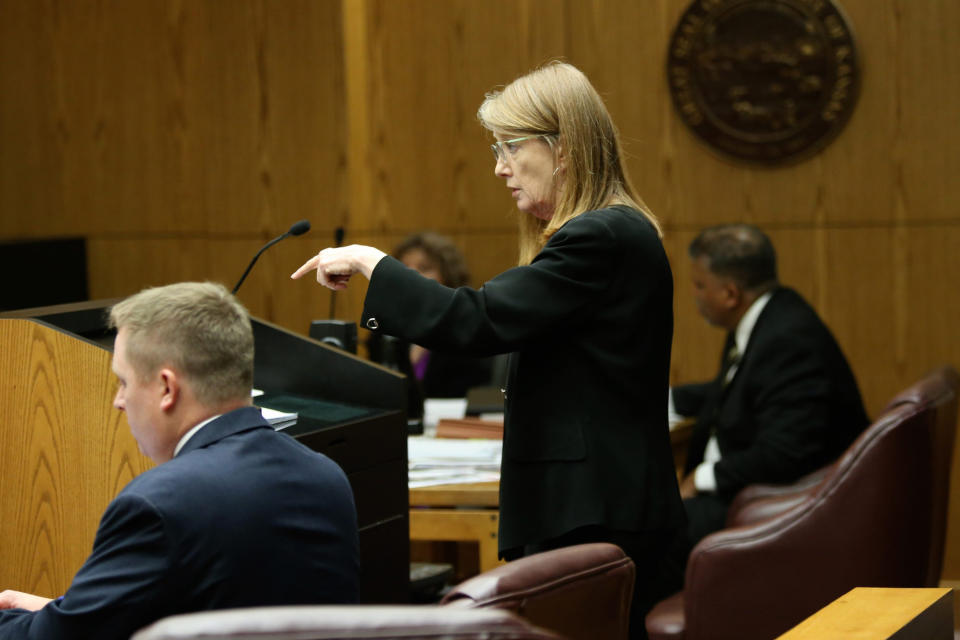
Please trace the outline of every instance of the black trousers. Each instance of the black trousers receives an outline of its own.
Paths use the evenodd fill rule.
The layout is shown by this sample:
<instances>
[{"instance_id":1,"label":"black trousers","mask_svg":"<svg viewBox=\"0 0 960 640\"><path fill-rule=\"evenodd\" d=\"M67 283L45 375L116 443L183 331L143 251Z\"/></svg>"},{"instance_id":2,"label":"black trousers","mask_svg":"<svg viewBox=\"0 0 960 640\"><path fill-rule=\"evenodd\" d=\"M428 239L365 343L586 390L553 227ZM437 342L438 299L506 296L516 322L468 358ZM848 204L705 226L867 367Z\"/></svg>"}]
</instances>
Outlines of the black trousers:
<instances>
[{"instance_id":1,"label":"black trousers","mask_svg":"<svg viewBox=\"0 0 960 640\"><path fill-rule=\"evenodd\" d=\"M683 581L682 567L676 562L676 557L668 551L676 545L676 538L683 535L679 532L635 532L611 530L597 524L576 529L560 536L516 549L504 551L503 556L508 560L566 546L596 542L606 542L618 545L636 566L636 576L630 614L630 640L646 640L645 616L657 602L681 590Z\"/></svg>"},{"instance_id":2,"label":"black trousers","mask_svg":"<svg viewBox=\"0 0 960 640\"><path fill-rule=\"evenodd\" d=\"M724 529L729 502L711 494L700 494L683 500L687 518L687 525L680 534L674 538L667 552L670 558L668 562L678 571L680 578L680 589L684 586L686 568L691 552L698 542L708 535L723 528Z\"/></svg>"},{"instance_id":3,"label":"black trousers","mask_svg":"<svg viewBox=\"0 0 960 640\"><path fill-rule=\"evenodd\" d=\"M683 501L687 516L688 525L686 531L686 551L687 555L699 541L708 535L721 529L725 526L727 512L729 508L729 501L718 497L712 494L700 494Z\"/></svg>"}]
</instances>

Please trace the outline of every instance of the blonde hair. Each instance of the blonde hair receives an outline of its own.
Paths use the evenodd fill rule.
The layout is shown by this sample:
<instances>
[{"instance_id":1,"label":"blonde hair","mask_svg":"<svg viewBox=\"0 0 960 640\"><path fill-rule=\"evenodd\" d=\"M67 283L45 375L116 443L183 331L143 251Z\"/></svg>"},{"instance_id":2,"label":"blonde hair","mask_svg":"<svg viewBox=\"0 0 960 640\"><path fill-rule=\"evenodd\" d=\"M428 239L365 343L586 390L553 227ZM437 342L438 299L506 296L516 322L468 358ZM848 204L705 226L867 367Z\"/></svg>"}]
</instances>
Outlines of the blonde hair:
<instances>
[{"instance_id":1,"label":"blonde hair","mask_svg":"<svg viewBox=\"0 0 960 640\"><path fill-rule=\"evenodd\" d=\"M170 365L186 377L197 400L205 406L212 407L225 402L250 397L253 381L254 343L251 323L246 309L221 284L189 282L145 289L110 308L108 321L111 328L127 329L126 356L138 379L144 380L165 365Z\"/></svg>"},{"instance_id":2,"label":"blonde hair","mask_svg":"<svg viewBox=\"0 0 960 640\"><path fill-rule=\"evenodd\" d=\"M500 90L488 93L478 112L478 119L487 130L511 137L537 134L545 136L550 146L564 156L564 171L554 175L556 202L552 217L548 221L529 215L520 216L520 264L529 264L554 233L569 220L585 212L617 204L627 205L640 211L662 235L658 221L636 192L623 165L619 134L601 98L583 73L568 63L553 61L515 80Z\"/></svg>"}]
</instances>

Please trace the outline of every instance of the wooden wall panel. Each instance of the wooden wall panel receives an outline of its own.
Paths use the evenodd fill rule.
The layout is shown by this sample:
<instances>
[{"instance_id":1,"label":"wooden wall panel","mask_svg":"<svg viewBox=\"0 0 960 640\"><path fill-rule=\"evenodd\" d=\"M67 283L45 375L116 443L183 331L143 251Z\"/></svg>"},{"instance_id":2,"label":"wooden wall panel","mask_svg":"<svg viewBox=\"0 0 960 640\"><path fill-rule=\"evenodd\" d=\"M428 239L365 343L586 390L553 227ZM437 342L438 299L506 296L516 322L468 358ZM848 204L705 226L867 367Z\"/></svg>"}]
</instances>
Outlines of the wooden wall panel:
<instances>
[{"instance_id":1,"label":"wooden wall panel","mask_svg":"<svg viewBox=\"0 0 960 640\"><path fill-rule=\"evenodd\" d=\"M45 71L50 64L49 40L43 37L49 18L36 3L0 2L0 80L4 99L0 99L0 213L0 236L10 238L41 233L60 233L55 225L62 214L57 204L60 200L59 177L60 158L44 141L56 134L52 121L39 106L55 104L53 86Z\"/></svg>"},{"instance_id":2,"label":"wooden wall panel","mask_svg":"<svg viewBox=\"0 0 960 640\"><path fill-rule=\"evenodd\" d=\"M474 117L485 93L555 54L563 36L561 13L549 11L550 1L506 3L493 13L484 3L374 0L346 3L345 18L360 32L348 40L347 53L364 75L349 78L367 98L366 112L358 115L365 120L351 123L351 130L360 132L360 143L370 144L365 153L359 154L357 170L367 174L365 186L375 192L364 207L352 207L349 233L408 232L427 228L448 234L477 231L511 231L515 226L509 214L513 206L500 180L494 177L489 136Z\"/></svg>"},{"instance_id":3,"label":"wooden wall panel","mask_svg":"<svg viewBox=\"0 0 960 640\"><path fill-rule=\"evenodd\" d=\"M781 264L782 279L802 291L857 344L855 368L880 378L867 395L872 412L881 406L888 391L907 384L913 368L889 368L869 345L892 341L905 361L910 312L898 309L887 323L875 323L837 283L865 292L877 250L868 243L845 241L862 230L885 228L902 235L937 220L956 225L957 124L941 115L958 107L957 46L945 28L958 9L943 0L922 11L903 1L844 1L862 52L864 84L857 110L846 130L822 154L792 167L770 170L750 168L719 158L687 131L672 112L663 69L666 44L685 0L645 3L519 2L493 14L480 2L368 1L339 2L127 2L86 0L81 2L1 3L4 79L14 89L0 105L0 204L3 238L84 232L91 236L92 289L97 296L123 295L150 283L186 278L234 280L243 269L244 255L298 218L310 217L316 229L298 246L272 250L285 255L264 258L243 291L255 311L298 330L329 301L310 307L272 260L296 263L329 242L336 225L346 226L348 242L372 236L386 249L407 232L431 227L454 237L466 249L472 270L486 278L511 265L515 215L485 150L489 138L474 120L483 93L551 57L566 56L590 74L622 129L635 182L666 226L668 243L682 255L692 232L709 223L751 220L777 233L808 230L812 248L793 264ZM689 332L714 340L686 303L678 303L675 379L683 379L689 367L712 371L715 360ZM155 239L177 248L170 259L96 254L107 247ZM889 275L882 290L904 295L905 274ZM882 254L906 267L907 251L902 242ZM916 366L933 366L934 352L953 357L949 347L929 351ZM506 239L493 253L484 249L490 236ZM364 102L362 109L345 108L351 94ZM222 247L235 244L237 252L221 255ZM686 296L686 283L678 280L678 296Z\"/></svg>"},{"instance_id":4,"label":"wooden wall panel","mask_svg":"<svg viewBox=\"0 0 960 640\"><path fill-rule=\"evenodd\" d=\"M95 286L91 288L91 299L127 296L143 287L197 279L219 282L232 289L252 257L262 244L260 240L177 237L148 237L133 236L91 239L89 246L89 278ZM285 239L283 246L262 255L238 292L238 297L253 315L264 318L278 318L282 326L306 335L311 320L327 318L329 310L329 293L315 283L290 281L288 276L315 252L316 239L308 236ZM349 308L344 308L336 315L345 317Z\"/></svg>"},{"instance_id":5,"label":"wooden wall panel","mask_svg":"<svg viewBox=\"0 0 960 640\"><path fill-rule=\"evenodd\" d=\"M743 219L768 229L779 251L781 280L802 292L821 312L850 358L871 414L925 371L948 361L960 366L960 341L956 340L960 190L960 41L952 36L960 8L954 0L839 0L853 27L861 56L863 85L854 115L839 137L818 155L786 168L758 169L720 158L691 134L675 115L664 76L667 42L688 0L630 1L530 0L492 5L481 0L233 0L52 0L41 2L0 1L0 239L79 233L91 238L91 290L96 297L124 295L150 283L215 278L232 285L257 247L298 218L311 218L315 231L263 256L240 295L254 313L298 332L329 311L330 294L309 282L290 283L288 272L330 241L337 225L347 230L347 242L368 242L387 250L409 231L431 228L451 236L464 250L478 283L514 264L514 206L492 168L488 135L474 119L483 94L551 58L565 57L585 70L605 98L622 134L634 182L666 227L665 243L676 277L676 323L671 380L679 382L713 376L722 335L697 316L690 297L686 245L704 225ZM366 285L359 282L337 298L337 317L357 319Z\"/></svg>"},{"instance_id":6,"label":"wooden wall panel","mask_svg":"<svg viewBox=\"0 0 960 640\"><path fill-rule=\"evenodd\" d=\"M895 339L898 300L892 295L894 282L893 258L898 248L895 233L889 228L867 229L836 229L828 236L828 261L830 275L823 307L834 311L830 315L824 314L853 367L870 414L875 415L900 388L890 389L882 378L869 375L871 367L890 372L895 371L896 354Z\"/></svg>"},{"instance_id":7,"label":"wooden wall panel","mask_svg":"<svg viewBox=\"0 0 960 640\"><path fill-rule=\"evenodd\" d=\"M898 0L895 5L899 29L896 44L896 69L899 85L896 95L896 104L901 113L898 123L903 168L897 178L903 192L902 201L896 204L904 209L906 218L919 221L930 220L958 222L958 182L955 178L960 172L960 133L957 118L951 115L960 113L960 44L954 36L952 26L960 23L960 3L947 1L914 3L909 0Z\"/></svg>"},{"instance_id":8,"label":"wooden wall panel","mask_svg":"<svg viewBox=\"0 0 960 640\"><path fill-rule=\"evenodd\" d=\"M315 235L329 238L346 215L346 140L340 2L333 0L244 1L227 3L210 0L184 3L171 0L82 0L38 3L0 2L0 68L5 98L0 104L0 238L80 234L90 238L93 296L125 295L149 284L212 278L234 283L258 247L300 218L312 219ZM129 241L146 245L165 238L174 252L147 265L142 254L100 255L96 252ZM216 260L219 245L246 239L247 253L228 262ZM272 293L285 274L260 290L263 303L250 306L270 312L293 305L271 303Z\"/></svg>"}]
</instances>

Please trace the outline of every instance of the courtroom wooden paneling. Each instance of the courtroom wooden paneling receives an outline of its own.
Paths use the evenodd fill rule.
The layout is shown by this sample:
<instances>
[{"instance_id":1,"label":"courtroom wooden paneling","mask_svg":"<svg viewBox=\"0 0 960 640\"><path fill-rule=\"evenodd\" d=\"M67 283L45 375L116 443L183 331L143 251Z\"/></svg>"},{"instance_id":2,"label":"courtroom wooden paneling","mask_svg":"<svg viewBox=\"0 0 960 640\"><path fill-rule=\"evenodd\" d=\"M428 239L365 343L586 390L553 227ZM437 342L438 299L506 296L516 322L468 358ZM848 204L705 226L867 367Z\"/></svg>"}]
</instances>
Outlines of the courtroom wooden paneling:
<instances>
[{"instance_id":1,"label":"courtroom wooden paneling","mask_svg":"<svg viewBox=\"0 0 960 640\"><path fill-rule=\"evenodd\" d=\"M664 52L673 26L687 2L680 0L637 3L519 2L492 11L480 2L401 1L184 3L152 1L2 3L2 72L10 97L1 103L0 236L15 237L77 232L93 235L93 264L111 263L112 273L95 269L90 288L100 296L122 295L147 284L189 277L233 280L233 271L218 261L220 243L245 240L251 250L301 216L313 220L312 247L326 244L336 226L346 227L349 241L359 235L389 241L415 229L432 228L453 236L465 247L472 270L487 277L513 264L512 252L479 250L487 233L510 239L514 225L511 204L486 152L487 135L474 120L483 92L552 57L567 56L591 75L621 127L634 179L670 234L691 232L706 224L736 219L751 220L770 229L813 230L819 248L797 273L784 264L783 279L809 294L798 281L814 273L813 301L865 343L915 344L902 314L896 324L868 322L871 308L856 304L838 288L845 274L872 274L856 266L871 259L846 250L827 257L826 245L846 246L839 238L881 226L903 231L939 219L956 224L957 125L945 115L958 107L957 46L945 29L959 9L944 0L918 5L895 0L843 2L862 52L864 84L854 117L838 139L819 155L789 168L753 169L719 158L691 135L673 114L664 79ZM271 264L267 255L247 286L254 312L298 330L317 313ZM119 256L96 256L96 248L146 240L166 233L201 252L215 252L209 261L181 253L180 259L117 265ZM877 411L890 390L907 384L913 370L891 369L875 349L855 347L858 370L870 371L876 382L865 381L870 410ZM709 327L700 324L700 338L677 340L674 379L714 368ZM923 342L941 346L911 360L919 370L959 355L947 333L925 333ZM905 291L901 274L884 286L893 294ZM685 323L691 306L678 302L678 322ZM354 314L357 303L337 307Z\"/></svg>"},{"instance_id":2,"label":"courtroom wooden paneling","mask_svg":"<svg viewBox=\"0 0 960 640\"><path fill-rule=\"evenodd\" d=\"M896 392L936 365L960 362L957 249L960 221L960 40L952 36L960 10L955 0L841 0L861 53L862 91L854 115L835 141L814 157L781 169L754 168L721 158L691 134L674 114L665 78L666 43L688 0L611 1L533 0L494 4L481 0L232 0L51 0L43 3L0 0L0 239L77 233L90 237L91 295L122 296L148 284L212 277L232 285L258 247L301 217L311 219L315 230L264 255L240 295L255 314L299 332L329 309L330 294L311 283L288 281L290 270L331 240L337 225L347 230L347 242L368 241L387 250L406 233L428 227L449 235L463 248L478 283L514 264L515 215L503 181L494 176L488 136L474 118L484 93L549 59L566 56L591 76L620 128L635 184L663 222L676 280L676 325L672 382L713 376L721 336L698 317L690 299L686 246L695 231L708 224L744 219L769 229L780 253L782 281L799 289L822 313L851 360L872 416ZM357 319L366 285L359 282L337 297L337 317ZM951 573L960 577L960 552L954 548Z\"/></svg>"},{"instance_id":3,"label":"courtroom wooden paneling","mask_svg":"<svg viewBox=\"0 0 960 640\"><path fill-rule=\"evenodd\" d=\"M36 3L0 2L0 75L5 99L0 102L0 186L0 237L76 234L90 235L188 233L198 237L270 238L300 218L309 218L328 238L346 214L344 109L340 2L333 0L202 2L85 0ZM126 289L137 289L143 281L129 276Z\"/></svg>"},{"instance_id":4,"label":"courtroom wooden paneling","mask_svg":"<svg viewBox=\"0 0 960 640\"><path fill-rule=\"evenodd\" d=\"M88 246L92 299L129 295L144 287L186 280L210 280L223 283L228 289L232 289L255 254L265 241L214 237L134 235L126 238L110 236L92 239ZM311 320L328 318L330 293L309 277L301 281L291 281L288 276L319 249L321 239L311 234L286 239L276 248L263 253L237 293L239 298L255 317L276 318L276 323L302 334L306 334Z\"/></svg>"},{"instance_id":5,"label":"courtroom wooden paneling","mask_svg":"<svg viewBox=\"0 0 960 640\"><path fill-rule=\"evenodd\" d=\"M960 125L949 114L960 112L960 44L951 34L951 26L960 23L960 3L947 1L913 3L901 0L895 4L898 19L896 67L898 82L896 106L903 112L897 124L901 132L898 141L902 146L902 172L897 177L903 191L902 202L896 204L905 210L905 217L914 220L934 220L956 224L958 219L958 185L955 177L960 171L960 153L957 149L960 138Z\"/></svg>"},{"instance_id":6,"label":"courtroom wooden paneling","mask_svg":"<svg viewBox=\"0 0 960 640\"><path fill-rule=\"evenodd\" d=\"M134 477L153 465L139 450L121 413L111 407L116 384L110 369L110 352L57 331L26 320L0 320L0 470L0 540L0 585L52 598L63 593L91 550L98 521L110 500Z\"/></svg>"},{"instance_id":7,"label":"courtroom wooden paneling","mask_svg":"<svg viewBox=\"0 0 960 640\"><path fill-rule=\"evenodd\" d=\"M347 40L347 56L364 75L348 78L368 100L360 122L353 111L347 114L353 130L359 133L359 141L371 147L358 155L356 170L366 173L365 185L374 195L360 194L367 207L351 209L350 226L362 234L428 228L451 234L478 229L511 230L514 226L505 220L512 205L502 181L493 176L494 161L488 149L490 137L474 117L485 93L561 52L564 22L553 1L505 3L492 12L486 3L463 1L456 2L361 0L343 5L347 20L359 33Z\"/></svg>"}]
</instances>

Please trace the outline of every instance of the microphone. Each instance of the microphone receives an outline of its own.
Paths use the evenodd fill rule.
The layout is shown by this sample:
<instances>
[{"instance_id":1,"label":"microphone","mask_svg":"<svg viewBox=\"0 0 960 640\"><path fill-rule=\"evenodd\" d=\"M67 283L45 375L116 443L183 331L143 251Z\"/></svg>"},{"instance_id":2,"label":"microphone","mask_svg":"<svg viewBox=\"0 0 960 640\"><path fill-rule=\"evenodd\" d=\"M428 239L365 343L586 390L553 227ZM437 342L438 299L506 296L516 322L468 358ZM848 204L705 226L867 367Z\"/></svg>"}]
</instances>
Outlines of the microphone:
<instances>
[{"instance_id":1,"label":"microphone","mask_svg":"<svg viewBox=\"0 0 960 640\"><path fill-rule=\"evenodd\" d=\"M296 236L301 235L310 230L311 226L309 220L301 220L296 222L284 233L270 241L261 248L253 258L235 286L231 293L235 294L243 282L262 253L270 247L289 236Z\"/></svg>"}]
</instances>

